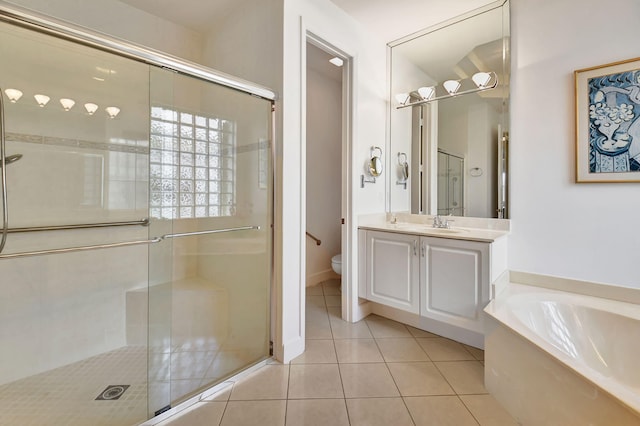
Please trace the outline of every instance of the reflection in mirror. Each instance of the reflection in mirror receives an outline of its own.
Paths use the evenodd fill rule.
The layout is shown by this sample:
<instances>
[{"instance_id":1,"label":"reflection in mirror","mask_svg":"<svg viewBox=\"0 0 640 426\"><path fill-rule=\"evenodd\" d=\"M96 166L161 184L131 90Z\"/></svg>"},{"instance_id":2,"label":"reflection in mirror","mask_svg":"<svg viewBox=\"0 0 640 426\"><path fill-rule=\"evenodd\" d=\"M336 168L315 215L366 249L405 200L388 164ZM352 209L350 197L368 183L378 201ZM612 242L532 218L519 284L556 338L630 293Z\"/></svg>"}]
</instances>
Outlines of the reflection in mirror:
<instances>
[{"instance_id":1,"label":"reflection in mirror","mask_svg":"<svg viewBox=\"0 0 640 426\"><path fill-rule=\"evenodd\" d=\"M390 43L391 75L390 148L392 152L406 153L405 167L401 162L389 165L390 211L420 214L507 218L507 163L509 76L509 3L500 1L397 41ZM407 169L409 174L406 185L398 185Z\"/></svg>"}]
</instances>

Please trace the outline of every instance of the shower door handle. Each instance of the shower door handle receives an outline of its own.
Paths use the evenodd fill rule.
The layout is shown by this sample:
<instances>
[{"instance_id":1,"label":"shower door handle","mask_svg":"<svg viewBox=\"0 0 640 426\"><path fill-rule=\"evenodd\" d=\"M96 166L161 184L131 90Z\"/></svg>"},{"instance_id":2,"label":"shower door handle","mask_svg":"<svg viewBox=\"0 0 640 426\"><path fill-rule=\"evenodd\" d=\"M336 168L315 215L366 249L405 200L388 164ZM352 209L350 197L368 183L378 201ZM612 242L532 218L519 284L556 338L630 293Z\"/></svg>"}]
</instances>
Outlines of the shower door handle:
<instances>
[{"instance_id":1,"label":"shower door handle","mask_svg":"<svg viewBox=\"0 0 640 426\"><path fill-rule=\"evenodd\" d=\"M8 231L8 216L7 195L6 172L7 159L5 156L6 151L5 128L4 101L3 92L0 87L0 168L2 211L2 234L0 238L0 254L2 251L6 243Z\"/></svg>"}]
</instances>

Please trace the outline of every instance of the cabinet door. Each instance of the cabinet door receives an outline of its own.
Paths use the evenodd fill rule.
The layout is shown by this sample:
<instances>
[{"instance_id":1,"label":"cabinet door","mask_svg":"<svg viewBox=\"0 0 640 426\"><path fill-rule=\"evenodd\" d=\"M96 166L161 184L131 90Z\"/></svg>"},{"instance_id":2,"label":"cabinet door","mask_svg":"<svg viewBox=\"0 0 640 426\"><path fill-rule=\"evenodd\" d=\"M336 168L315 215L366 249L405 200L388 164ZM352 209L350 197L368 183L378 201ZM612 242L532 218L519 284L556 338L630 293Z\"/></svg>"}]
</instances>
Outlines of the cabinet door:
<instances>
[{"instance_id":1,"label":"cabinet door","mask_svg":"<svg viewBox=\"0 0 640 426\"><path fill-rule=\"evenodd\" d=\"M410 235L371 231L367 231L367 299L376 302L417 314L419 313L419 264L418 259L419 237Z\"/></svg>"},{"instance_id":2,"label":"cabinet door","mask_svg":"<svg viewBox=\"0 0 640 426\"><path fill-rule=\"evenodd\" d=\"M488 301L489 293L489 243L422 237L421 242L421 286L422 294L421 315L476 331L482 331L481 312Z\"/></svg>"}]
</instances>

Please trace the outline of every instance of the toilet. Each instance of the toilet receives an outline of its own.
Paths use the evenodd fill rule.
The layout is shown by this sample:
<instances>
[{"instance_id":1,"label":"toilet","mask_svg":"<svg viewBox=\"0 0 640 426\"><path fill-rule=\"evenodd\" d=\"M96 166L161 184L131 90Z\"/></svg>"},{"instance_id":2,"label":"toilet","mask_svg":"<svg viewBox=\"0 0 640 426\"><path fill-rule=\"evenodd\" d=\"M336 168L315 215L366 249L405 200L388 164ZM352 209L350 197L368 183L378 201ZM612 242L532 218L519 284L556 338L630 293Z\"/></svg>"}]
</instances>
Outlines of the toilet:
<instances>
[{"instance_id":1,"label":"toilet","mask_svg":"<svg viewBox=\"0 0 640 426\"><path fill-rule=\"evenodd\" d=\"M338 255L333 256L331 260L332 269L339 275L341 275L342 265L341 254L336 254Z\"/></svg>"}]
</instances>

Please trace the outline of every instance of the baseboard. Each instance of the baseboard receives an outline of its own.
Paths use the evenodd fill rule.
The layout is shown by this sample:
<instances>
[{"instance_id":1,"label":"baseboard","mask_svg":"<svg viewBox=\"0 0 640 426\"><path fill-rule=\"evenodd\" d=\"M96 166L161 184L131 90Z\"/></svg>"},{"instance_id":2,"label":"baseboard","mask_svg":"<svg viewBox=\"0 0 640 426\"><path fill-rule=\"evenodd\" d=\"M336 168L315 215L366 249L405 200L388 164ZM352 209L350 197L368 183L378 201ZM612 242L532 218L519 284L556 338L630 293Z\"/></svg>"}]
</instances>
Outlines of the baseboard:
<instances>
[{"instance_id":1,"label":"baseboard","mask_svg":"<svg viewBox=\"0 0 640 426\"><path fill-rule=\"evenodd\" d=\"M328 269L323 271L312 274L306 277L306 285L307 287L316 285L322 282L332 279L336 279L340 278L340 275L336 274L332 269Z\"/></svg>"}]
</instances>

